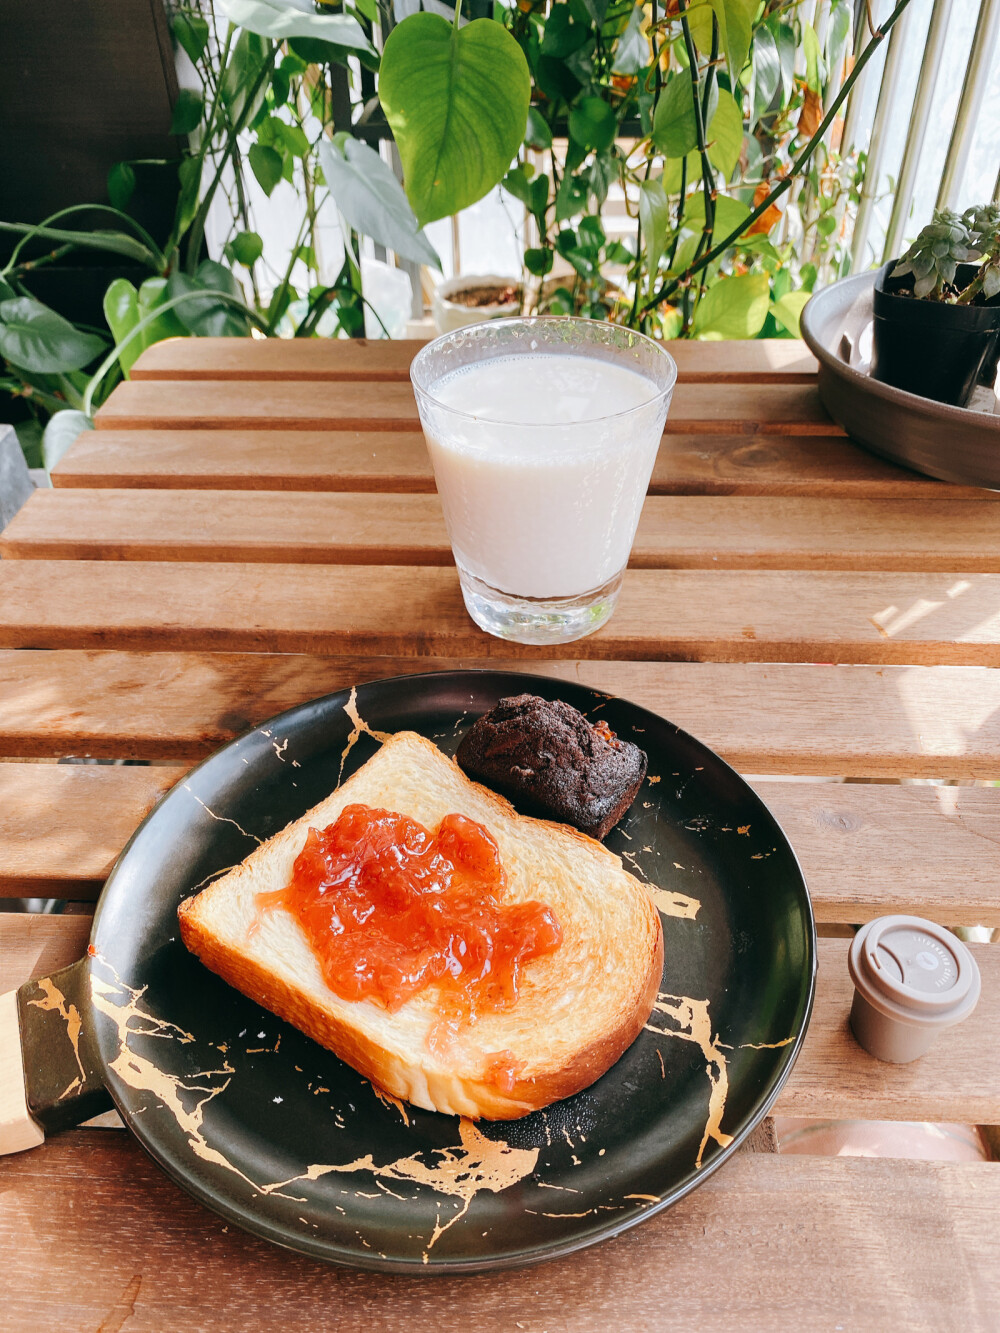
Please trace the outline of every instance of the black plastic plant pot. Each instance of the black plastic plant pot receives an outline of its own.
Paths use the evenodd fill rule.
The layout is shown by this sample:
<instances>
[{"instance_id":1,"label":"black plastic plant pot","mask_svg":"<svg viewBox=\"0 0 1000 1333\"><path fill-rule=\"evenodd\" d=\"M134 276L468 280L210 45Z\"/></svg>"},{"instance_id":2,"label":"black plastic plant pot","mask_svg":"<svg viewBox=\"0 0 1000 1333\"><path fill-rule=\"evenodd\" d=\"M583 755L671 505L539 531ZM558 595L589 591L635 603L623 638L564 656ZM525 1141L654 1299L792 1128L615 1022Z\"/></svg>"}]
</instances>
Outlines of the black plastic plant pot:
<instances>
[{"instance_id":1,"label":"black plastic plant pot","mask_svg":"<svg viewBox=\"0 0 1000 1333\"><path fill-rule=\"evenodd\" d=\"M965 407L988 365L996 369L995 353L1000 339L1000 303L957 305L913 297L911 277L893 284L891 276L895 261L890 261L876 276L873 305L874 314L871 371L872 378L925 398ZM959 285L969 282L977 270L974 265L959 265L957 276Z\"/></svg>"}]
</instances>

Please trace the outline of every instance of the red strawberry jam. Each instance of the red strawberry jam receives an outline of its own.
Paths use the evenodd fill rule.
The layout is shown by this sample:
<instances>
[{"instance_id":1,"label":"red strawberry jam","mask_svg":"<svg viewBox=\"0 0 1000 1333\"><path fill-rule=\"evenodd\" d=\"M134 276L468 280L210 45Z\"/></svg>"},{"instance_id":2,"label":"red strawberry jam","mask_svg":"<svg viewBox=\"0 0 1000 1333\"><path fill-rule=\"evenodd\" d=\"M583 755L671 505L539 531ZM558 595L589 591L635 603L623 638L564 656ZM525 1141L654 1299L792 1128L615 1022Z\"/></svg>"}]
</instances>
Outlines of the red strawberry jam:
<instances>
[{"instance_id":1,"label":"red strawberry jam","mask_svg":"<svg viewBox=\"0 0 1000 1333\"><path fill-rule=\"evenodd\" d=\"M329 988L346 1001L373 1000L393 1012L426 987L439 987L445 1012L471 1020L480 1012L505 1009L517 1001L521 969L527 961L555 951L563 936L554 912L540 901L504 903L507 882L496 842L482 825L460 814L447 814L434 834L413 819L396 812L355 804L346 806L335 822L323 830L310 829L288 885L277 892L257 895L260 908L279 904L294 916L307 937Z\"/></svg>"}]
</instances>

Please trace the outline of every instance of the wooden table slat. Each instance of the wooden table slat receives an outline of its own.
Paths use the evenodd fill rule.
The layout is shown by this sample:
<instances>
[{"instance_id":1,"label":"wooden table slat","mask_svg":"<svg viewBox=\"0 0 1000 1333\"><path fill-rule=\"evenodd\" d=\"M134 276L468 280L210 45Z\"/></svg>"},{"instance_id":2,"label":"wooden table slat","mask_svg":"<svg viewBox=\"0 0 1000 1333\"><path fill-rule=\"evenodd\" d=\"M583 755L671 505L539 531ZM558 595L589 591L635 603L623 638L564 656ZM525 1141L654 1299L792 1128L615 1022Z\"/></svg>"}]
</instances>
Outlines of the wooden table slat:
<instances>
[{"instance_id":1,"label":"wooden table slat","mask_svg":"<svg viewBox=\"0 0 1000 1333\"><path fill-rule=\"evenodd\" d=\"M1000 789L836 784L804 784L756 780L754 785L785 831L801 861L818 922L856 924L890 912L918 913L946 924L1000 926L1000 899L996 891L995 858L984 850L1000 848ZM127 767L0 763L0 896L50 896L83 900L96 898L118 853L152 806L186 771L181 766ZM681 889L683 876L666 867L670 884Z\"/></svg>"},{"instance_id":2,"label":"wooden table slat","mask_svg":"<svg viewBox=\"0 0 1000 1333\"><path fill-rule=\"evenodd\" d=\"M52 471L54 487L103 487L249 490L434 492L434 477L420 432L220 430L85 431ZM841 437L778 435L671 435L664 437L648 488L652 495L750 495L998 500L998 492L943 483L879 459Z\"/></svg>"},{"instance_id":3,"label":"wooden table slat","mask_svg":"<svg viewBox=\"0 0 1000 1333\"><path fill-rule=\"evenodd\" d=\"M615 615L601 631L578 642L540 648L509 644L480 632L465 612L455 569L426 567L5 560L0 563L0 647L149 649L421 655L426 654L606 659L816 662L1000 666L1000 575L682 570L629 570Z\"/></svg>"},{"instance_id":4,"label":"wooden table slat","mask_svg":"<svg viewBox=\"0 0 1000 1333\"><path fill-rule=\"evenodd\" d=\"M7 558L235 562L450 565L454 561L437 495L299 493L293 498L284 492L97 489L37 490L0 535L0 553ZM894 570L1000 572L1000 506L960 500L900 500L649 496L643 509L630 561L632 568Z\"/></svg>"},{"instance_id":5,"label":"wooden table slat","mask_svg":"<svg viewBox=\"0 0 1000 1333\"><path fill-rule=\"evenodd\" d=\"M1000 1164L828 1159L737 1154L722 1170L665 1214L599 1247L539 1267L472 1277L436 1278L356 1273L299 1257L246 1235L188 1198L125 1134L91 1130L65 1134L3 1163L5 1207L0 1216L0 1244L5 1255L5 1321L10 1333L76 1333L81 1327L141 1333L180 1327L218 1333L272 1323L276 1309L287 1333L303 1333L329 1325L332 1309L338 1333L452 1333L472 1329L559 1333L636 1333L650 1329L723 1330L735 1321L779 1333L813 1329L989 1330L1000 1298L1000 1266L996 1261L995 1219L1000 1209ZM55 1181L62 1207L51 1207Z\"/></svg>"},{"instance_id":6,"label":"wooden table slat","mask_svg":"<svg viewBox=\"0 0 1000 1333\"><path fill-rule=\"evenodd\" d=\"M298 655L156 652L66 651L0 651L0 755L20 757L84 756L194 761L263 720L304 701L369 680L412 672L484 667L535 673L575 681L630 699L697 735L744 773L1000 779L1000 672L982 668L874 667L770 664L658 663L492 659L317 657Z\"/></svg>"},{"instance_id":7,"label":"wooden table slat","mask_svg":"<svg viewBox=\"0 0 1000 1333\"><path fill-rule=\"evenodd\" d=\"M125 843L158 799L187 771L184 767L108 766L0 763L0 897L45 897L84 900L95 899Z\"/></svg>"},{"instance_id":8,"label":"wooden table slat","mask_svg":"<svg viewBox=\"0 0 1000 1333\"><path fill-rule=\"evenodd\" d=\"M337 383L282 380L133 380L121 383L94 416L97 429L227 429L415 431L419 426L416 405L409 383L387 382L377 386L354 379ZM666 434L778 434L843 436L844 432L824 411L813 383L774 384L680 383L675 388L665 428Z\"/></svg>"},{"instance_id":9,"label":"wooden table slat","mask_svg":"<svg viewBox=\"0 0 1000 1333\"><path fill-rule=\"evenodd\" d=\"M816 1000L807 1038L790 1077L777 1102L776 1112L807 1117L954 1121L961 1123L1000 1123L1000 1044L993 1037L1000 1022L1000 949L988 944L971 946L983 978L982 998L972 1015L941 1038L926 1055L906 1066L888 1065L873 1058L856 1045L847 1023L853 991L846 965L847 940L820 939ZM18 914L0 914L0 941L3 945L0 969L0 991L13 988L24 981L74 961L85 946L87 917L41 918Z\"/></svg>"},{"instance_id":10,"label":"wooden table slat","mask_svg":"<svg viewBox=\"0 0 1000 1333\"><path fill-rule=\"evenodd\" d=\"M182 339L162 341L145 350L130 371L133 380L167 379L172 380L227 379L250 380L364 380L374 382L408 380L410 363L427 339L369 340L288 339L262 341L238 338ZM817 363L803 343L788 338L714 343L671 342L667 349L676 361L681 381L753 382L783 382L816 376Z\"/></svg>"}]
</instances>

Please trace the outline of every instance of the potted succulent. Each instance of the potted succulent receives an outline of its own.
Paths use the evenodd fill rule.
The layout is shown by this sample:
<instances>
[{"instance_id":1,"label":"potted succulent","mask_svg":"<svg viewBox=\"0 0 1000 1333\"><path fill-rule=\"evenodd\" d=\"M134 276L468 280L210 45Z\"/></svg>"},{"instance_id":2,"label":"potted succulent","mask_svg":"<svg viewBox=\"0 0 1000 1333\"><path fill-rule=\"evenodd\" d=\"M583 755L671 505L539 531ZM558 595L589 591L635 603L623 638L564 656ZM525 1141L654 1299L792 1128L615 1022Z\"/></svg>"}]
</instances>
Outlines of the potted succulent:
<instances>
[{"instance_id":1,"label":"potted succulent","mask_svg":"<svg viewBox=\"0 0 1000 1333\"><path fill-rule=\"evenodd\" d=\"M961 406L967 405L978 383L993 382L1000 348L1000 205L986 205L968 209L962 214L938 211L902 257L885 265L875 280L871 375L876 379L924 397Z\"/></svg>"}]
</instances>

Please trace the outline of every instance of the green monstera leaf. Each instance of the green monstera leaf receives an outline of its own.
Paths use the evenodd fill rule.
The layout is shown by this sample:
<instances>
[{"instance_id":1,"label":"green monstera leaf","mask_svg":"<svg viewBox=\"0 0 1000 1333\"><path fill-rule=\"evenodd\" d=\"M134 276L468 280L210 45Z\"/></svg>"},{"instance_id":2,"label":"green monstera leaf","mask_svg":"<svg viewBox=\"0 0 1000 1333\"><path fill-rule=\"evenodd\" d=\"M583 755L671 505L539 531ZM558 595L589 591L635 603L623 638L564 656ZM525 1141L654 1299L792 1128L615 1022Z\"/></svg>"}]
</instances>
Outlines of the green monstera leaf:
<instances>
[{"instance_id":1,"label":"green monstera leaf","mask_svg":"<svg viewBox=\"0 0 1000 1333\"><path fill-rule=\"evenodd\" d=\"M406 193L420 225L455 213L478 201L503 179L523 140L526 131L531 79L521 48L501 24L491 19L478 19L460 28L433 13L412 14L390 33L383 52L379 80L380 99L400 152Z\"/></svg>"}]
</instances>

